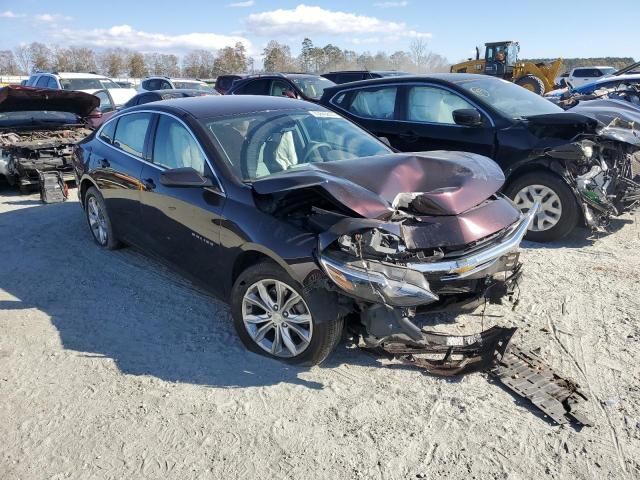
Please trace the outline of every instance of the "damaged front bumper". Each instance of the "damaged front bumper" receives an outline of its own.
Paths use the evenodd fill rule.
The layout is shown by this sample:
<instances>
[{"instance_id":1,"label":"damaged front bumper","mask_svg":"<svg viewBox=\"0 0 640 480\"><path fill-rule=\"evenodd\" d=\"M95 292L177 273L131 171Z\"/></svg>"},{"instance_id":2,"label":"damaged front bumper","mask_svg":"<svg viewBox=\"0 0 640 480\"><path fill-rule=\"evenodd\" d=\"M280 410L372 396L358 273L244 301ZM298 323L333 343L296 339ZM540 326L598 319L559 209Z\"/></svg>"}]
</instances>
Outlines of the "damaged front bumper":
<instances>
[{"instance_id":1,"label":"damaged front bumper","mask_svg":"<svg viewBox=\"0 0 640 480\"><path fill-rule=\"evenodd\" d=\"M444 286L447 282L485 278L500 272L516 271L517 267L517 250L533 219L539 206L535 206L521 217L501 238L488 246L455 258L444 258L438 261L408 263L404 266L368 260L343 261L324 255L319 256L319 263L331 281L347 294L362 300L395 308L418 307L436 302L440 299L438 293L431 288L430 281Z\"/></svg>"}]
</instances>

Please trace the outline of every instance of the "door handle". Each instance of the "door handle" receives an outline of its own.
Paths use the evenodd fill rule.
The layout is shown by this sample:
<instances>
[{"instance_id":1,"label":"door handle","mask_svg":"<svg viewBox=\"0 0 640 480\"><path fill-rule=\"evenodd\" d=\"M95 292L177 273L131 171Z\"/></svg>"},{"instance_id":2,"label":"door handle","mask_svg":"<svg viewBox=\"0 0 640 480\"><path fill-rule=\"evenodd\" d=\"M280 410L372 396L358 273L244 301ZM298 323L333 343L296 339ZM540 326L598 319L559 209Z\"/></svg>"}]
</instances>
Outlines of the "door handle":
<instances>
[{"instance_id":1,"label":"door handle","mask_svg":"<svg viewBox=\"0 0 640 480\"><path fill-rule=\"evenodd\" d=\"M142 183L145 189L146 190L150 191L155 189L156 187L155 183L152 178L142 179Z\"/></svg>"}]
</instances>

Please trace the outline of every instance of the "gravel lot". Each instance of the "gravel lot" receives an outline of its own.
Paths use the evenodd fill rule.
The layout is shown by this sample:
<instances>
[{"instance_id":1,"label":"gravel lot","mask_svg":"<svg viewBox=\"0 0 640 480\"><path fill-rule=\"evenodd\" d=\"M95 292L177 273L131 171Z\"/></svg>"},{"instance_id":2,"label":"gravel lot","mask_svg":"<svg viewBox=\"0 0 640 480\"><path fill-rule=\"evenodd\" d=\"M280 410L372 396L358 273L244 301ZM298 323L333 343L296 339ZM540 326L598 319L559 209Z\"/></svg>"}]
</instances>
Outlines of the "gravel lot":
<instances>
[{"instance_id":1,"label":"gravel lot","mask_svg":"<svg viewBox=\"0 0 640 480\"><path fill-rule=\"evenodd\" d=\"M509 306L489 306L485 322L519 326L515 341L527 347L541 347L541 355L560 372L578 382L591 397L589 411L597 426L580 430L551 425L522 402L479 373L452 380L432 377L404 365L384 363L343 343L325 366L311 369L293 368L244 351L233 330L228 309L163 266L132 249L104 252L94 245L77 201L41 206L36 195L24 196L5 188L0 193L0 479L255 479L416 479L640 478L640 217L626 216L614 224L615 233L592 242L582 228L564 243L544 247L528 244L523 254L526 268L520 304L514 312ZM448 331L470 332L480 329L480 315L458 316Z\"/></svg>"}]
</instances>

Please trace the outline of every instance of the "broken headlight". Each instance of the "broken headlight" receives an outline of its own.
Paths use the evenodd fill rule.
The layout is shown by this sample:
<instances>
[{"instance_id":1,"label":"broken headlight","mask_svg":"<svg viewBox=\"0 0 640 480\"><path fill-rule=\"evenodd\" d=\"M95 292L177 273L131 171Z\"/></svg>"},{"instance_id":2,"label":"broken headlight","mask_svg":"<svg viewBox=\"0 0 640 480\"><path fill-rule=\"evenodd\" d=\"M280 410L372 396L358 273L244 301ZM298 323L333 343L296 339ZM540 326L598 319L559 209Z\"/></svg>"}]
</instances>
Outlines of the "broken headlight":
<instances>
[{"instance_id":1,"label":"broken headlight","mask_svg":"<svg viewBox=\"0 0 640 480\"><path fill-rule=\"evenodd\" d=\"M407 307L421 305L434 302L438 299L437 295L430 291L428 283L424 277L417 272L405 268L395 267L389 267L378 264L375 267L368 262L370 268L366 268L364 261L362 267L357 267L351 264L339 262L324 256L319 259L323 269L333 283L346 292L358 298L377 303L383 303L398 307Z\"/></svg>"},{"instance_id":2,"label":"broken headlight","mask_svg":"<svg viewBox=\"0 0 640 480\"><path fill-rule=\"evenodd\" d=\"M369 230L352 234L339 236L338 243L341 249L346 252L359 258L366 257L381 258L389 256L393 256L404 252L406 249L404 242L397 236L374 228Z\"/></svg>"}]
</instances>

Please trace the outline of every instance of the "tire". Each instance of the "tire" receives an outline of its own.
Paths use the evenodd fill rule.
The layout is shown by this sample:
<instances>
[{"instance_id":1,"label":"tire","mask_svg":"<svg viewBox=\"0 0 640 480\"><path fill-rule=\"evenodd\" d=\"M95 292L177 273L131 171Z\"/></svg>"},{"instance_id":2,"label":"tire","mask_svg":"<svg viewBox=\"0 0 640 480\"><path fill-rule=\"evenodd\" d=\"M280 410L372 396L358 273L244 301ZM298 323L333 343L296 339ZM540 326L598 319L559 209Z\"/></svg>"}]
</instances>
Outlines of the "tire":
<instances>
[{"instance_id":1,"label":"tire","mask_svg":"<svg viewBox=\"0 0 640 480\"><path fill-rule=\"evenodd\" d=\"M545 86L543 81L539 78L534 75L525 75L515 81L516 84L539 95L543 95L545 92Z\"/></svg>"},{"instance_id":2,"label":"tire","mask_svg":"<svg viewBox=\"0 0 640 480\"><path fill-rule=\"evenodd\" d=\"M90 187L85 194L85 215L94 241L101 247L108 250L114 250L120 247L121 243L117 239L114 234L112 224L103 198L99 191L94 187ZM98 227L95 226L94 221L98 221ZM103 233L98 233L101 229Z\"/></svg>"},{"instance_id":3,"label":"tire","mask_svg":"<svg viewBox=\"0 0 640 480\"><path fill-rule=\"evenodd\" d=\"M580 209L574 193L566 183L558 176L550 172L542 171L535 171L515 178L505 189L505 194L514 201L519 208L525 213L528 209L526 203L519 202L525 195L517 196L525 189L530 188L541 191L535 187L544 187L555 194L558 200L560 213L553 213L554 216L559 217L554 225L546 229L538 223L541 218L539 213L534 219L532 225L525 238L535 242L550 242L560 240L572 231L576 226L580 218ZM550 195L545 195L547 202L542 204L540 212L550 212L545 217L549 218L553 207L558 205L550 201L554 198ZM538 231L534 231L535 227L543 227Z\"/></svg>"},{"instance_id":4,"label":"tire","mask_svg":"<svg viewBox=\"0 0 640 480\"><path fill-rule=\"evenodd\" d=\"M31 185L27 185L21 184L19 186L19 190L22 195L29 195L34 192L33 191Z\"/></svg>"},{"instance_id":5,"label":"tire","mask_svg":"<svg viewBox=\"0 0 640 480\"><path fill-rule=\"evenodd\" d=\"M293 364L308 366L317 365L324 361L339 343L342 335L344 320L337 314L336 301L331 301L329 292L321 290L306 291L281 268L273 262L265 261L252 266L241 273L233 286L231 294L231 308L234 326L242 342L250 351ZM293 298L293 292L299 296L302 301L293 304L286 311L278 310L275 281L285 286L291 291L283 293L284 307L288 299ZM259 294L257 284L265 287L271 301L277 305L269 310L256 306L245 299L245 295L254 299ZM309 314L309 329L305 323L291 322L292 317L305 318L305 309ZM284 334L301 350L297 353L291 351L284 340ZM255 338L259 338L259 331L265 332L260 344ZM297 331L308 334L306 343ZM254 321L245 322L244 313ZM276 329L281 340L276 342Z\"/></svg>"}]
</instances>

